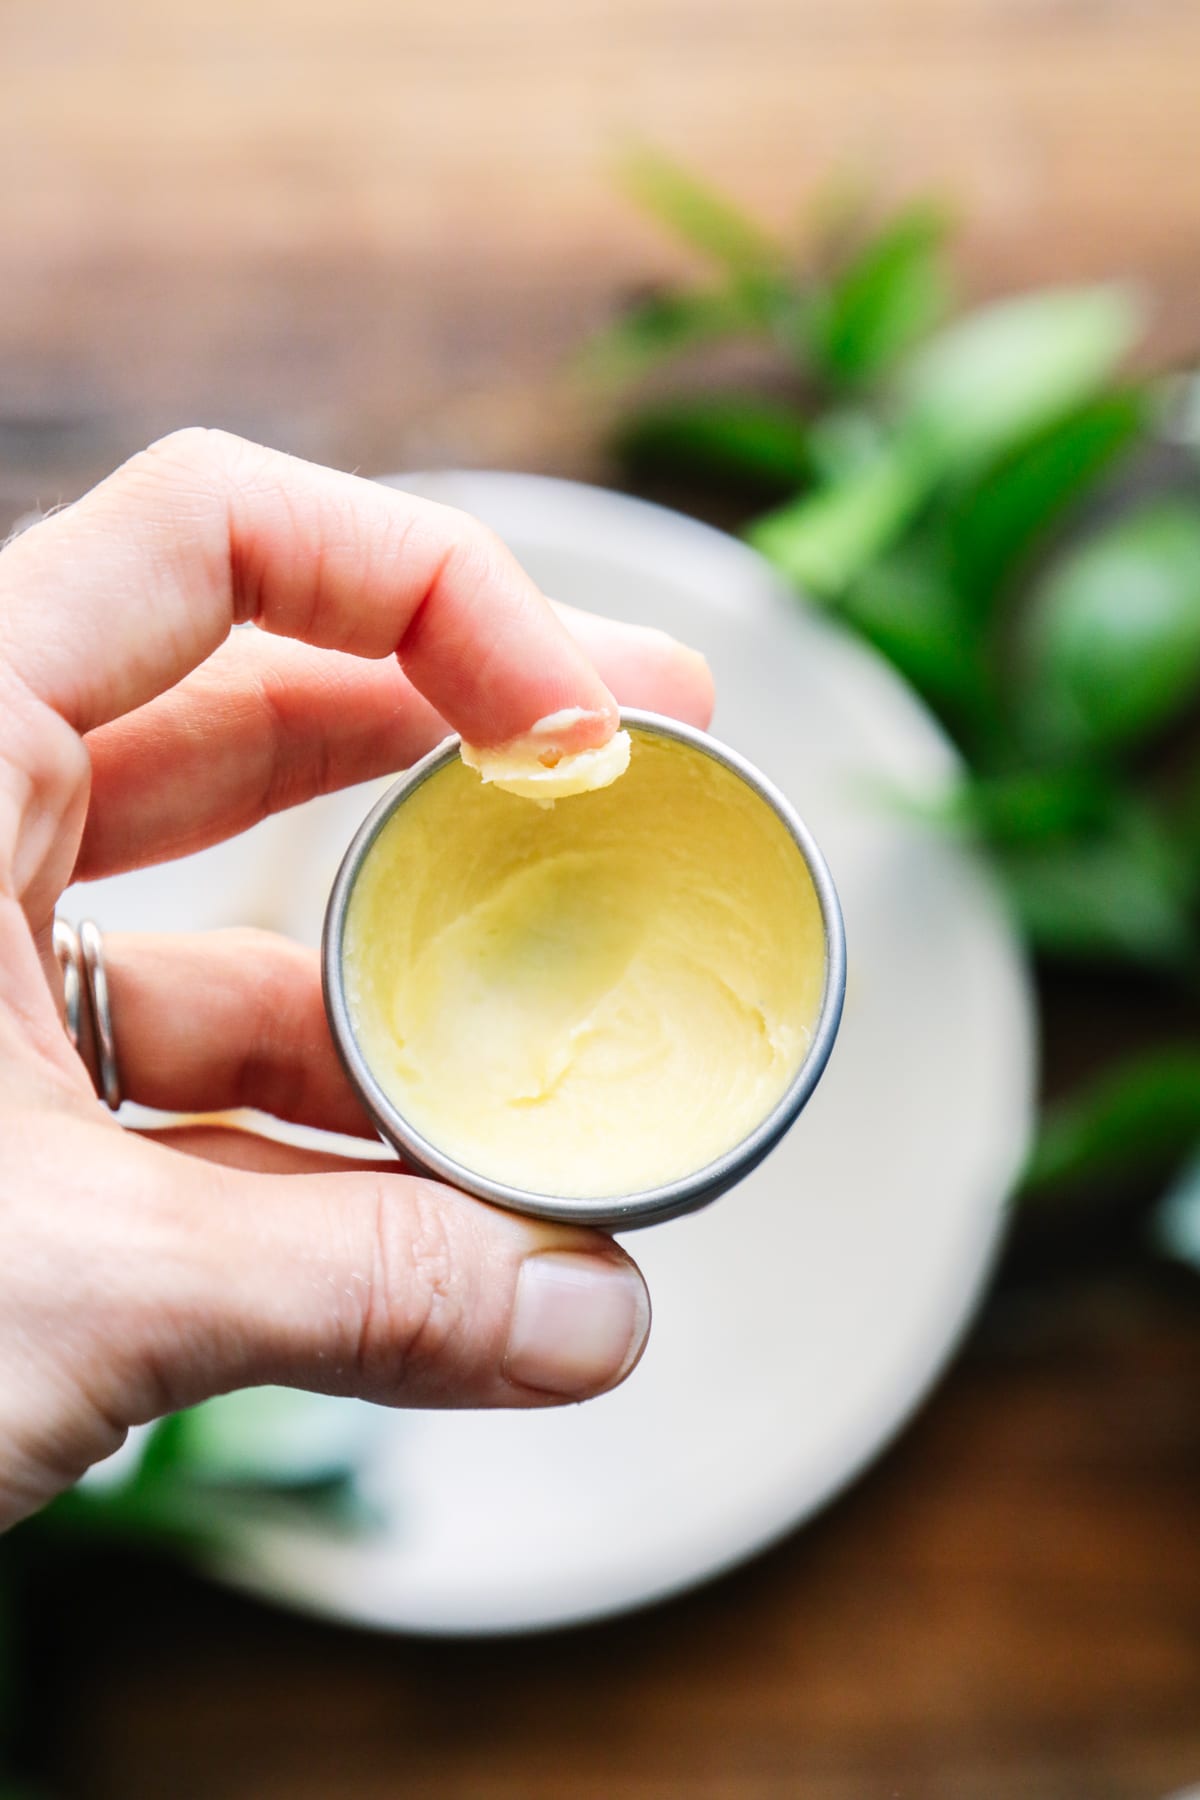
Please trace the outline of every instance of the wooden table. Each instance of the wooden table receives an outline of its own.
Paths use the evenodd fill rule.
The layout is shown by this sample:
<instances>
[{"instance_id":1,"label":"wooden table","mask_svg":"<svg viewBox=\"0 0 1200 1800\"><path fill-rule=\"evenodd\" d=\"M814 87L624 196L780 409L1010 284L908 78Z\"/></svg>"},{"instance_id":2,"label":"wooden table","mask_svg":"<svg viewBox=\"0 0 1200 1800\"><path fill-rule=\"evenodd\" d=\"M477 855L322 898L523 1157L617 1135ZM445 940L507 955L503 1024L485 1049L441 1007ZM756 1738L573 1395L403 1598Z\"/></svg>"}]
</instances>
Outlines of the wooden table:
<instances>
[{"instance_id":1,"label":"wooden table","mask_svg":"<svg viewBox=\"0 0 1200 1800\"><path fill-rule=\"evenodd\" d=\"M563 359L633 290L682 261L613 189L611 158L630 136L651 140L692 162L780 225L797 220L829 177L861 177L886 203L912 191L943 193L963 219L963 282L974 291L1116 273L1144 280L1154 303L1154 357L1197 351L1200 278L1200 8L1186 0L456 0L4 0L0 31L0 516L70 495L148 439L179 423L219 423L319 459L368 470L461 462L584 472L601 470L593 395L562 379Z\"/></svg>"},{"instance_id":2,"label":"wooden table","mask_svg":"<svg viewBox=\"0 0 1200 1800\"><path fill-rule=\"evenodd\" d=\"M69 497L143 442L183 421L218 423L313 457L363 469L467 462L604 474L598 401L562 372L570 351L630 293L682 263L611 190L606 161L625 135L653 138L783 222L837 169L863 171L884 200L933 187L959 202L965 287L976 292L1111 273L1136 275L1154 296L1153 359L1193 353L1200 338L1200 8L1174 0L345 0L6 1L0 23L0 530L24 508ZM25 1664L24 1757L54 1794L98 1800L363 1800L439 1794L494 1800L797 1796L810 1800L1154 1800L1200 1776L1200 1314L1194 1289L1148 1262L1120 1219L1105 1231L1023 1240L966 1353L913 1429L856 1491L804 1534L713 1588L638 1619L548 1639L476 1647L376 1640L273 1614L150 1561L69 1556L40 1572ZM1078 1061L1095 1035L1058 1014L1056 1060Z\"/></svg>"},{"instance_id":3,"label":"wooden table","mask_svg":"<svg viewBox=\"0 0 1200 1800\"><path fill-rule=\"evenodd\" d=\"M26 1757L56 1795L102 1800L387 1800L397 1795L475 1800L792 1800L1158 1800L1200 1776L1200 1563L1196 1538L1200 1467L1200 1315L1195 1288L1115 1259L1072 1278L1008 1274L960 1363L907 1436L849 1497L806 1531L712 1588L625 1622L522 1641L466 1644L374 1639L279 1615L151 1562L74 1556L40 1574L27 1665Z\"/></svg>"}]
</instances>

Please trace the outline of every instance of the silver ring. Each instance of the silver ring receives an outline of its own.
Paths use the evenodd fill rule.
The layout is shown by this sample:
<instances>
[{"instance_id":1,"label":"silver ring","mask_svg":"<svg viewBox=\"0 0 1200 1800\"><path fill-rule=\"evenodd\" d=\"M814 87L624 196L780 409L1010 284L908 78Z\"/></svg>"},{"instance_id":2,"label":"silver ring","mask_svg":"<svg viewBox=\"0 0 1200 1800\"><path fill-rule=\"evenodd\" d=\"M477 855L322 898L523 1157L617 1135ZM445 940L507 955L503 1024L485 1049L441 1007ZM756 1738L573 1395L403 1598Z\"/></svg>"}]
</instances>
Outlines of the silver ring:
<instances>
[{"instance_id":1,"label":"silver ring","mask_svg":"<svg viewBox=\"0 0 1200 1800\"><path fill-rule=\"evenodd\" d=\"M83 989L82 956L78 933L68 921L55 918L52 939L54 952L62 974L64 995L64 1023L69 1040L76 1051L81 1051L81 1034Z\"/></svg>"},{"instance_id":2,"label":"silver ring","mask_svg":"<svg viewBox=\"0 0 1200 1800\"><path fill-rule=\"evenodd\" d=\"M100 1094L110 1109L115 1112L121 1105L122 1093L117 1060L110 999L101 932L93 920L84 920L77 928L93 1028Z\"/></svg>"}]
</instances>

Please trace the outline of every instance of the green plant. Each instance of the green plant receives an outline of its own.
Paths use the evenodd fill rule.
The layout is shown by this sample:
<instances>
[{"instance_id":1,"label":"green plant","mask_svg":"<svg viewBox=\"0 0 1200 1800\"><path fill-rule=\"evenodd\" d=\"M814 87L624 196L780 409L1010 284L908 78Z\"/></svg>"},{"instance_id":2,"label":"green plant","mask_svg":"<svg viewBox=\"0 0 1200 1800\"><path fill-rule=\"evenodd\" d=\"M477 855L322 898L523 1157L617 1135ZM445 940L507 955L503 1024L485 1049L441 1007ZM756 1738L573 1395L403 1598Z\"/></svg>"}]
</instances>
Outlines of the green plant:
<instances>
[{"instance_id":1,"label":"green plant","mask_svg":"<svg viewBox=\"0 0 1200 1800\"><path fill-rule=\"evenodd\" d=\"M36 1559L66 1534L75 1542L133 1542L204 1562L238 1544L248 1530L271 1524L317 1533L361 1533L371 1530L375 1516L358 1483L380 1414L367 1405L284 1389L260 1388L233 1394L164 1419L137 1435L116 1464L59 1498L52 1506L0 1542L0 1800L36 1800L24 1786L13 1785L8 1768L17 1731L24 1613L36 1588Z\"/></svg>"},{"instance_id":2,"label":"green plant","mask_svg":"<svg viewBox=\"0 0 1200 1800\"><path fill-rule=\"evenodd\" d=\"M873 228L861 205L826 206L798 245L779 239L667 159L639 152L624 170L631 194L697 255L697 278L639 302L591 350L592 367L643 390L619 430L616 448L634 479L676 478L747 506L746 536L814 602L844 620L886 656L938 714L963 753L964 777L930 824L985 844L1035 950L1047 958L1132 965L1156 980L1200 990L1200 757L1194 728L1200 685L1200 490L1194 458L1162 445L1168 386L1124 372L1142 331L1142 305L1130 289L1108 284L1024 294L955 314L946 214L922 203ZM1087 1183L1165 1182L1200 1144L1200 1042L1193 1049L1155 1051L1113 1070L1049 1115L1027 1174L1027 1193L1050 1201ZM731 338L767 349L766 374L749 387L669 391L660 372L670 358ZM1194 1178L1174 1190L1170 1243L1200 1243L1200 1199ZM1188 1204L1198 1212L1194 1231L1180 1225Z\"/></svg>"}]
</instances>

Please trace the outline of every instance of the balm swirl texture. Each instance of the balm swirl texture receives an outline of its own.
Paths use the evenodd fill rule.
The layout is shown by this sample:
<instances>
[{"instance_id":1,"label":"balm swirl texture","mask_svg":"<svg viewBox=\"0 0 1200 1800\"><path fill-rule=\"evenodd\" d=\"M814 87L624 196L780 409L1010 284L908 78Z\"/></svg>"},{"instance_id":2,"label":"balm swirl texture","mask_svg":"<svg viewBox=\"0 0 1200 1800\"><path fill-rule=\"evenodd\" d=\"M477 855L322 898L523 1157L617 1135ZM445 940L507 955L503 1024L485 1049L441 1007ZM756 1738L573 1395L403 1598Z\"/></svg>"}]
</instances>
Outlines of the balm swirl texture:
<instances>
[{"instance_id":1,"label":"balm swirl texture","mask_svg":"<svg viewBox=\"0 0 1200 1800\"><path fill-rule=\"evenodd\" d=\"M537 1194L587 1199L640 1192L692 1174L741 1142L780 1101L807 1054L823 993L826 947L819 903L805 862L787 827L766 802L726 766L685 743L634 729L628 770L610 785L543 808L487 784L457 758L432 773L399 806L370 846L349 899L343 947L346 998L355 1039L380 1086L418 1134L476 1174Z\"/></svg>"}]
</instances>

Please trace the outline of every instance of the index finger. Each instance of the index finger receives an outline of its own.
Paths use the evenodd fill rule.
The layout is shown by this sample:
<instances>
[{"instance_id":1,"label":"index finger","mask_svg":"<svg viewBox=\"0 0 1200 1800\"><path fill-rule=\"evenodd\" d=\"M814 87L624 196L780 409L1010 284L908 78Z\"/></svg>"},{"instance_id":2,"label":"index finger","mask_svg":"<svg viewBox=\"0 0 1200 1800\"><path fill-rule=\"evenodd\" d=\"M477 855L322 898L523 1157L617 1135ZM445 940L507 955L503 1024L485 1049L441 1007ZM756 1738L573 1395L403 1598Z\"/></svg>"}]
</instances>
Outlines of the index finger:
<instances>
[{"instance_id":1,"label":"index finger","mask_svg":"<svg viewBox=\"0 0 1200 1800\"><path fill-rule=\"evenodd\" d=\"M397 653L410 679L454 729L477 746L505 745L551 714L566 714L555 747L568 751L606 743L617 723L616 701L550 606L498 539L467 514L220 433L189 428L142 452L78 502L14 541L0 558L0 657L31 691L83 733L136 707L168 688L213 652L236 622L252 621L269 631L371 659Z\"/></svg>"}]
</instances>

